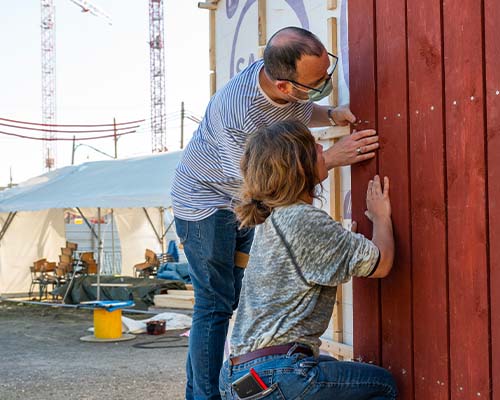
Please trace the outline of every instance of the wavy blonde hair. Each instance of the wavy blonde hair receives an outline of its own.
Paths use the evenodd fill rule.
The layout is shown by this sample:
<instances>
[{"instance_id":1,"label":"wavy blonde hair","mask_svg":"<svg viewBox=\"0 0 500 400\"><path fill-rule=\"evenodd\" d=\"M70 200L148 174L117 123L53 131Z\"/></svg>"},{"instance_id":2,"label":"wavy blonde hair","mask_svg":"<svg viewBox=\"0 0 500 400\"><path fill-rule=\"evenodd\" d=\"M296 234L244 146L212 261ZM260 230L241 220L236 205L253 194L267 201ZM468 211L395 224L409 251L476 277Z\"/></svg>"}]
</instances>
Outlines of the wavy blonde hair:
<instances>
[{"instance_id":1,"label":"wavy blonde hair","mask_svg":"<svg viewBox=\"0 0 500 400\"><path fill-rule=\"evenodd\" d=\"M322 187L317 191L318 178L316 168L317 155L314 137L306 126L298 121L289 120L276 123L261 129L249 135L241 162L241 169L244 181L241 193L241 202L236 206L235 211L242 227L251 227L264 222L274 208L294 204L306 193L313 198L319 198Z\"/></svg>"}]
</instances>

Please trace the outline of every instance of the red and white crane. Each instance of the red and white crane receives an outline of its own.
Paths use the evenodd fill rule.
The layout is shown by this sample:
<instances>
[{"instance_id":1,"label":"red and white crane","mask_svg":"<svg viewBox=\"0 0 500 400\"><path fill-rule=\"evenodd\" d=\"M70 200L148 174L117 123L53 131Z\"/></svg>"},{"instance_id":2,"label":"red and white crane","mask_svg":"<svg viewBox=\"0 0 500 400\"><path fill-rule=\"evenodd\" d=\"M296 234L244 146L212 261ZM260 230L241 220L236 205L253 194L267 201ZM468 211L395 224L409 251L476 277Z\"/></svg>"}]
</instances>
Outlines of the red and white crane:
<instances>
[{"instance_id":1,"label":"red and white crane","mask_svg":"<svg viewBox=\"0 0 500 400\"><path fill-rule=\"evenodd\" d=\"M51 140L56 138L55 132L51 131L51 127L56 124L56 66L55 9L54 0L41 0L41 51L42 93L42 120L48 131L44 133L44 138L50 140L43 140L43 146L44 168L50 170L56 166L56 145L55 141ZM70 0L75 4L82 8L82 12L86 12L105 19L111 26L111 19L103 11L87 0Z\"/></svg>"}]
</instances>

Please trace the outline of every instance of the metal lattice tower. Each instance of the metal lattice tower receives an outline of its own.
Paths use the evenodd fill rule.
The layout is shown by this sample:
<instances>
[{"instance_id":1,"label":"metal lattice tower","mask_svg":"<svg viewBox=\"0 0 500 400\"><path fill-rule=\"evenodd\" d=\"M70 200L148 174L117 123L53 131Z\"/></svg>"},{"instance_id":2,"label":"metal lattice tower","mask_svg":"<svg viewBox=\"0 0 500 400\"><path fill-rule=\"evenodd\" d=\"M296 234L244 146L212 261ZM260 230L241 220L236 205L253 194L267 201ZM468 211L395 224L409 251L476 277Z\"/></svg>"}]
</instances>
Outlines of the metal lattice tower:
<instances>
[{"instance_id":1,"label":"metal lattice tower","mask_svg":"<svg viewBox=\"0 0 500 400\"><path fill-rule=\"evenodd\" d=\"M163 0L149 0L149 7L150 37L150 60L151 104L151 120L152 142L152 152L158 152L167 151L166 143L165 96L164 52L164 31L163 8Z\"/></svg>"},{"instance_id":2,"label":"metal lattice tower","mask_svg":"<svg viewBox=\"0 0 500 400\"><path fill-rule=\"evenodd\" d=\"M52 125L56 123L56 81L55 26L55 8L53 0L41 0L41 30L42 90L42 117L43 123ZM56 157L56 143L53 141L43 141L43 146L44 168L50 170L55 167ZM51 139L57 137L53 131L44 132L44 138ZM49 129L52 127L45 127Z\"/></svg>"}]
</instances>

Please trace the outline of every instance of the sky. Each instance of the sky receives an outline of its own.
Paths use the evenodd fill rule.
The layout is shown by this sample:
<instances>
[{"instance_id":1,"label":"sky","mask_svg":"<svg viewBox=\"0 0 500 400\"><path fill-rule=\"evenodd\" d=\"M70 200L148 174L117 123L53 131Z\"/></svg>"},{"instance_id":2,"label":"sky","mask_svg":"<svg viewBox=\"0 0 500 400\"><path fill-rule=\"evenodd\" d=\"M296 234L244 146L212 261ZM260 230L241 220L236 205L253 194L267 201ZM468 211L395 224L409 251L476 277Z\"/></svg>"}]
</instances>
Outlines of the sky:
<instances>
[{"instance_id":1,"label":"sky","mask_svg":"<svg viewBox=\"0 0 500 400\"><path fill-rule=\"evenodd\" d=\"M124 158L151 154L149 46L149 0L91 0L111 18L113 23L110 27L105 19L81 12L80 8L69 0L54 0L56 11L56 46L57 124L111 124L114 118L119 122L147 119L136 133L118 139L118 158ZM187 111L197 117L202 117L209 98L208 27L208 11L197 8L198 0L164 0L165 58L165 86L167 125L167 145L170 152L180 148L180 107L183 100ZM40 0L22 0L18 1L0 0L0 118L42 123L41 98L41 57ZM11 169L14 184L45 172L41 141L13 138L0 134L0 187L9 184ZM75 152L75 164L109 158L85 145L78 145ZM72 145L70 141L57 144L57 168L71 164ZM84 142L110 155L114 154L114 141L110 138ZM21 131L0 125L0 131L13 132L42 137L42 132ZM189 139L197 124L185 119L185 144ZM71 137L71 134L57 134L62 137Z\"/></svg>"}]
</instances>

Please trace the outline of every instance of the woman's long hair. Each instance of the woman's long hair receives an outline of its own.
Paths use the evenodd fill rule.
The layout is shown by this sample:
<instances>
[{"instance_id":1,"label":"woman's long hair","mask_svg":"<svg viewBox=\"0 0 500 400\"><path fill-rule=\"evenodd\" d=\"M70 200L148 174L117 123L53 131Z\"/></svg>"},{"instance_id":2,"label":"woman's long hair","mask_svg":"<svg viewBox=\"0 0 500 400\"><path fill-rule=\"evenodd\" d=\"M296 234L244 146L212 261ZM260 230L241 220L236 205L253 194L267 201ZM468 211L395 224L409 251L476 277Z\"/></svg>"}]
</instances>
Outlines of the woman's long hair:
<instances>
[{"instance_id":1,"label":"woman's long hair","mask_svg":"<svg viewBox=\"0 0 500 400\"><path fill-rule=\"evenodd\" d=\"M307 194L314 198L318 198L320 193L316 193L316 186L319 182L316 169L317 152L314 138L307 127L300 122L290 120L276 123L261 129L249 135L241 163L241 168L244 181L241 196L241 201L235 210L242 227L251 227L264 222L274 208L293 204L300 201L301 196Z\"/></svg>"}]
</instances>

